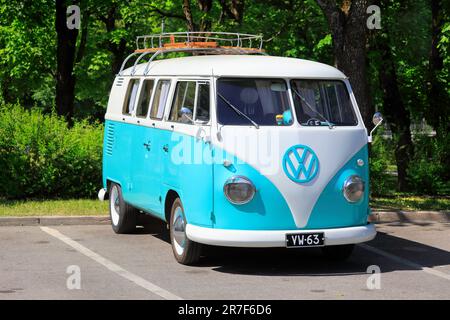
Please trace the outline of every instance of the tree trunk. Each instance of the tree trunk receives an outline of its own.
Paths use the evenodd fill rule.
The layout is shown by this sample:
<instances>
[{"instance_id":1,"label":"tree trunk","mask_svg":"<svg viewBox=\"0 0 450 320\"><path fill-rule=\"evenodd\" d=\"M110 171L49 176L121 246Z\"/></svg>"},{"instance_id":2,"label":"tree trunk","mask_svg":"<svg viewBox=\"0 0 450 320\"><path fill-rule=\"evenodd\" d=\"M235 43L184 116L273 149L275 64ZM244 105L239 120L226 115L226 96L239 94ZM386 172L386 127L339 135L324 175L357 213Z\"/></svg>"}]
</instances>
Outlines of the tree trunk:
<instances>
[{"instance_id":1,"label":"tree trunk","mask_svg":"<svg viewBox=\"0 0 450 320\"><path fill-rule=\"evenodd\" d=\"M112 53L113 57L111 64L111 68L113 75L116 75L120 70L122 64L126 57L126 40L122 37L118 44L115 43L111 40L107 40L106 48ZM107 33L111 33L116 30L117 10L117 4L112 5L108 11L106 16L100 15L99 18L105 25ZM125 29L127 26L125 24Z\"/></svg>"},{"instance_id":2,"label":"tree trunk","mask_svg":"<svg viewBox=\"0 0 450 320\"><path fill-rule=\"evenodd\" d=\"M10 88L11 78L8 76L3 78L2 81L1 85L2 91L2 97L5 104L13 103L14 102L12 97L11 96L9 86Z\"/></svg>"},{"instance_id":3,"label":"tree trunk","mask_svg":"<svg viewBox=\"0 0 450 320\"><path fill-rule=\"evenodd\" d=\"M197 0L199 8L203 13L203 17L201 18L199 31L204 32L202 31L207 31L211 30L212 22L210 18L209 13L212 8L212 0Z\"/></svg>"},{"instance_id":4,"label":"tree trunk","mask_svg":"<svg viewBox=\"0 0 450 320\"><path fill-rule=\"evenodd\" d=\"M66 14L67 6L73 3L63 0L56 0L55 6L56 10L56 15L55 26L57 34L57 61L56 84L56 108L58 115L64 116L70 124L71 123L74 112L75 87L76 79L73 73L76 50L76 42L78 34L78 30L76 29L71 30L67 28L66 22L67 20Z\"/></svg>"},{"instance_id":5,"label":"tree trunk","mask_svg":"<svg viewBox=\"0 0 450 320\"><path fill-rule=\"evenodd\" d=\"M439 51L438 45L443 24L442 1L440 0L431 0L432 24L432 37L429 61L428 80L428 101L429 107L425 117L427 121L436 131L438 136L446 135L450 130L450 124L449 120L450 114L450 102L446 93L446 89L441 81L439 81L438 74L444 67L444 61Z\"/></svg>"},{"instance_id":6,"label":"tree trunk","mask_svg":"<svg viewBox=\"0 0 450 320\"><path fill-rule=\"evenodd\" d=\"M368 0L347 0L343 1L341 7L337 6L336 0L317 0L328 21L332 36L336 67L349 77L357 102L367 128L373 127L371 120L374 109L371 100L367 78L366 43L367 38L366 11L368 4Z\"/></svg>"},{"instance_id":7,"label":"tree trunk","mask_svg":"<svg viewBox=\"0 0 450 320\"><path fill-rule=\"evenodd\" d=\"M384 114L389 124L395 141L396 141L395 156L397 166L398 180L398 187L399 191L407 191L408 187L407 178L407 173L413 153L413 148L410 129L411 121L409 111L405 108L398 85L395 65L393 59L392 52L387 39L379 39L378 48L381 54L383 63L379 73L379 80L383 95Z\"/></svg>"},{"instance_id":8,"label":"tree trunk","mask_svg":"<svg viewBox=\"0 0 450 320\"><path fill-rule=\"evenodd\" d=\"M244 11L245 5L245 1L243 0L232 0L230 5L228 5L227 0L219 0L222 10L222 14L227 16L229 18L234 20L240 24L242 22Z\"/></svg>"},{"instance_id":9,"label":"tree trunk","mask_svg":"<svg viewBox=\"0 0 450 320\"><path fill-rule=\"evenodd\" d=\"M444 67L444 58L439 51L438 45L440 40L442 29L444 25L444 13L443 6L444 2L440 0L431 0L432 24L432 37L429 61L428 80L428 109L425 115L426 122L436 130L436 137L440 144L448 143L448 137L450 130L450 97L445 84L440 80L438 75ZM450 149L444 147L441 157L441 161L445 167L450 168ZM444 179L450 179L450 173L448 169Z\"/></svg>"},{"instance_id":10,"label":"tree trunk","mask_svg":"<svg viewBox=\"0 0 450 320\"><path fill-rule=\"evenodd\" d=\"M190 32L196 31L195 25L193 19L192 13L191 11L190 0L183 0L182 9L183 7L183 12L185 16L188 29L188 31L192 31Z\"/></svg>"}]
</instances>

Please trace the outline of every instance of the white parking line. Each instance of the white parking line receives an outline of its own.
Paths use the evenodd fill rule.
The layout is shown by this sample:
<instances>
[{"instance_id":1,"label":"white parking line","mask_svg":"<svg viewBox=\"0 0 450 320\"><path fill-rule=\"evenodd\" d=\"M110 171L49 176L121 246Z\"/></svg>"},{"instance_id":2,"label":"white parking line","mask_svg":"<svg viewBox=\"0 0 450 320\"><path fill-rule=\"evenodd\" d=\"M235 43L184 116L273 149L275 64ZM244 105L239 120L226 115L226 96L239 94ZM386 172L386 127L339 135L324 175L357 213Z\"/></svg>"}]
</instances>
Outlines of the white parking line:
<instances>
[{"instance_id":1,"label":"white parking line","mask_svg":"<svg viewBox=\"0 0 450 320\"><path fill-rule=\"evenodd\" d=\"M68 237L58 231L58 230L47 227L41 227L40 226L41 230L58 239L70 246L79 252L95 261L120 276L151 292L165 299L170 300L182 300L182 298L134 274L124 269L118 265L94 252Z\"/></svg>"},{"instance_id":2,"label":"white parking line","mask_svg":"<svg viewBox=\"0 0 450 320\"><path fill-rule=\"evenodd\" d=\"M387 252L371 246L364 244L357 245L367 250L372 252L383 256L392 260L416 269L421 270L429 274L443 278L447 280L450 280L450 275L431 268L423 266L406 259L397 256Z\"/></svg>"}]
</instances>

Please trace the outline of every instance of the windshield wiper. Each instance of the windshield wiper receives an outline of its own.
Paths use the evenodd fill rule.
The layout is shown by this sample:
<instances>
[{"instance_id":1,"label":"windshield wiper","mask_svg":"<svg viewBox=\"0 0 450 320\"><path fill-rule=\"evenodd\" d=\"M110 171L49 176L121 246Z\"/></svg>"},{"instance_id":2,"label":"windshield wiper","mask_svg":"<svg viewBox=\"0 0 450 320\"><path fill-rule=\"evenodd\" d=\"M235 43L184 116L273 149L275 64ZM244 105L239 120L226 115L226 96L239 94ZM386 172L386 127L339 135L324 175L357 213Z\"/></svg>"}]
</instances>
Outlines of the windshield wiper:
<instances>
[{"instance_id":1,"label":"windshield wiper","mask_svg":"<svg viewBox=\"0 0 450 320\"><path fill-rule=\"evenodd\" d=\"M217 95L233 110L238 114L244 117L245 118L254 125L256 129L259 129L259 125L253 120L244 113L241 111L227 100L223 95L218 92L217 91Z\"/></svg>"},{"instance_id":2,"label":"windshield wiper","mask_svg":"<svg viewBox=\"0 0 450 320\"><path fill-rule=\"evenodd\" d=\"M333 129L334 127L334 125L329 122L325 117L311 106L304 97L300 95L300 93L296 91L297 90L292 87L291 86L292 91L306 104L309 109L321 117L324 122L328 125L329 129Z\"/></svg>"}]
</instances>

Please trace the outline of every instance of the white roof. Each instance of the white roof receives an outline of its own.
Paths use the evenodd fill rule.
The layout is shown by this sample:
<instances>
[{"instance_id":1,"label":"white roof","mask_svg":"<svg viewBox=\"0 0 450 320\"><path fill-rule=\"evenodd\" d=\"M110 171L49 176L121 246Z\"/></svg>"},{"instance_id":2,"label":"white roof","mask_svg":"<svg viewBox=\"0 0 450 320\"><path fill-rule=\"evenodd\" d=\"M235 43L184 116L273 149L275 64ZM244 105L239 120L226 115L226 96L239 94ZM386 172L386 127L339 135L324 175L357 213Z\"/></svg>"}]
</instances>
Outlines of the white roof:
<instances>
[{"instance_id":1,"label":"white roof","mask_svg":"<svg viewBox=\"0 0 450 320\"><path fill-rule=\"evenodd\" d=\"M297 78L310 78L343 79L347 77L339 70L331 66L316 62L300 59L270 56L240 55L210 55L208 56L196 56L177 58L159 60L151 62L148 74L150 76L217 76L274 77ZM146 62L136 66L135 75L142 76L146 67ZM123 71L123 75L131 75L132 67Z\"/></svg>"}]
</instances>

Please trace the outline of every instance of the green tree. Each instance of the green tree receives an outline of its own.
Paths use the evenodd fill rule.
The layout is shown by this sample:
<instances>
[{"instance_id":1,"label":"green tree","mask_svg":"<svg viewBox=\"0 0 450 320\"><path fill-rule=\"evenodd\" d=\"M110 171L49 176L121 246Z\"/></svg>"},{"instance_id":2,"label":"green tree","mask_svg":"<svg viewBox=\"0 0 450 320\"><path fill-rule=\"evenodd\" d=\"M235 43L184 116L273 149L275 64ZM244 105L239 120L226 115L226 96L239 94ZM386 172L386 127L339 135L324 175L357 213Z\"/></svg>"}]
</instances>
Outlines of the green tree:
<instances>
[{"instance_id":1,"label":"green tree","mask_svg":"<svg viewBox=\"0 0 450 320\"><path fill-rule=\"evenodd\" d=\"M344 0L340 4L335 0L316 0L321 8L327 19L332 36L335 60L336 66L348 76L350 81L366 126L370 128L372 126L371 119L374 110L370 94L367 76L367 57L366 53L367 31L366 23L367 19L366 10L369 4L369 0Z\"/></svg>"},{"instance_id":2,"label":"green tree","mask_svg":"<svg viewBox=\"0 0 450 320\"><path fill-rule=\"evenodd\" d=\"M10 1L0 0L0 86L1 100L5 103L13 103L17 102L28 107L35 105L50 111L54 98L54 90L56 40L53 33L53 15L54 11L51 2L44 0L14 2L13 6Z\"/></svg>"}]
</instances>

